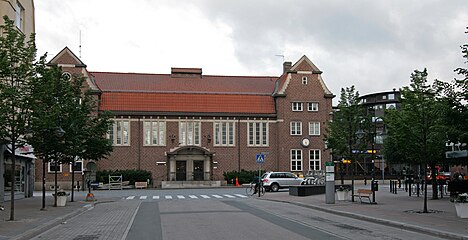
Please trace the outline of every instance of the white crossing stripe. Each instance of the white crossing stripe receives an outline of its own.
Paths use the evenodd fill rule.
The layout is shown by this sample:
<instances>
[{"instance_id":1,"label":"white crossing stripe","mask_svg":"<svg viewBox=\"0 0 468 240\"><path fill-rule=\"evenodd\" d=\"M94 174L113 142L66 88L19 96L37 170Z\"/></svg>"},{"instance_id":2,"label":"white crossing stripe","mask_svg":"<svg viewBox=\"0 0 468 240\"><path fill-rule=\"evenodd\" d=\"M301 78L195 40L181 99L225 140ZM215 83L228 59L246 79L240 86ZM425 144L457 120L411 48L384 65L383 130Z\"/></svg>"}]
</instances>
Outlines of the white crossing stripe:
<instances>
[{"instance_id":1,"label":"white crossing stripe","mask_svg":"<svg viewBox=\"0 0 468 240\"><path fill-rule=\"evenodd\" d=\"M178 195L176 196L180 199L184 199L186 198L182 195Z\"/></svg>"},{"instance_id":2,"label":"white crossing stripe","mask_svg":"<svg viewBox=\"0 0 468 240\"><path fill-rule=\"evenodd\" d=\"M200 195L201 197L206 199L211 198L209 196L205 195Z\"/></svg>"},{"instance_id":3,"label":"white crossing stripe","mask_svg":"<svg viewBox=\"0 0 468 240\"><path fill-rule=\"evenodd\" d=\"M214 197L219 199L224 197L221 197L223 196L218 195L211 195Z\"/></svg>"},{"instance_id":4,"label":"white crossing stripe","mask_svg":"<svg viewBox=\"0 0 468 240\"><path fill-rule=\"evenodd\" d=\"M142 200L147 199L147 196L140 196L141 201Z\"/></svg>"},{"instance_id":5,"label":"white crossing stripe","mask_svg":"<svg viewBox=\"0 0 468 240\"><path fill-rule=\"evenodd\" d=\"M172 196L168 195L166 195L165 198L168 199L172 199Z\"/></svg>"},{"instance_id":6,"label":"white crossing stripe","mask_svg":"<svg viewBox=\"0 0 468 240\"><path fill-rule=\"evenodd\" d=\"M223 195L229 198L236 198L234 196L227 194L225 194Z\"/></svg>"},{"instance_id":7,"label":"white crossing stripe","mask_svg":"<svg viewBox=\"0 0 468 240\"><path fill-rule=\"evenodd\" d=\"M193 199L197 199L198 197L194 195L189 195L189 197Z\"/></svg>"},{"instance_id":8,"label":"white crossing stripe","mask_svg":"<svg viewBox=\"0 0 468 240\"><path fill-rule=\"evenodd\" d=\"M151 198L155 199L159 199L159 196L154 196Z\"/></svg>"},{"instance_id":9,"label":"white crossing stripe","mask_svg":"<svg viewBox=\"0 0 468 240\"><path fill-rule=\"evenodd\" d=\"M129 200L134 199L136 197L134 196L130 196L125 199Z\"/></svg>"},{"instance_id":10,"label":"white crossing stripe","mask_svg":"<svg viewBox=\"0 0 468 240\"><path fill-rule=\"evenodd\" d=\"M233 194L235 195L242 198L249 198L247 196L240 194Z\"/></svg>"}]
</instances>

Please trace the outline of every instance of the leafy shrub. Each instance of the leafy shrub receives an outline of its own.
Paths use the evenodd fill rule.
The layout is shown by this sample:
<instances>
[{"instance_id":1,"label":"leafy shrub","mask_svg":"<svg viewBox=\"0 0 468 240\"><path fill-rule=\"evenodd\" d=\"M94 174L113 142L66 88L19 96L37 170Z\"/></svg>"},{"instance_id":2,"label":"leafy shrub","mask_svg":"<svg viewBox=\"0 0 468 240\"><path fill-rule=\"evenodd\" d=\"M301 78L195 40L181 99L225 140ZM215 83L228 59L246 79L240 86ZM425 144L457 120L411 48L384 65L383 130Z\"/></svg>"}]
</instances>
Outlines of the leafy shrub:
<instances>
[{"instance_id":1,"label":"leafy shrub","mask_svg":"<svg viewBox=\"0 0 468 240\"><path fill-rule=\"evenodd\" d=\"M152 176L151 172L143 170L105 170L101 171L97 171L96 176L96 180L100 182L107 183L109 182L109 175L112 176L118 176L122 175L123 181L127 181L131 182L128 184L132 185L136 182L146 182L149 178L150 182L152 180Z\"/></svg>"},{"instance_id":2,"label":"leafy shrub","mask_svg":"<svg viewBox=\"0 0 468 240\"><path fill-rule=\"evenodd\" d=\"M240 172L236 171L225 172L223 173L225 180L229 183L235 183L235 180L237 176L238 178L239 184L241 184L253 182L255 177L259 175L258 170L250 171L249 171L242 169ZM261 176L264 172L264 170L262 170L261 169L260 174Z\"/></svg>"}]
</instances>

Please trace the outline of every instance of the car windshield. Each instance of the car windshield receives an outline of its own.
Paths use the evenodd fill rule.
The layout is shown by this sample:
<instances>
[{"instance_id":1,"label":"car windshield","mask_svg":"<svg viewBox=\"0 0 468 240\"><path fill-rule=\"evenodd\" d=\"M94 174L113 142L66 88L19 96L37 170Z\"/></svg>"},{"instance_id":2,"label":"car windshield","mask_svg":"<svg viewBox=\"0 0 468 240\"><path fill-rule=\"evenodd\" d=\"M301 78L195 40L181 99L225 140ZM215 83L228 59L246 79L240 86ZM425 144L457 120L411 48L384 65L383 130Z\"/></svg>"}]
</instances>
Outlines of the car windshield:
<instances>
[{"instance_id":1,"label":"car windshield","mask_svg":"<svg viewBox=\"0 0 468 240\"><path fill-rule=\"evenodd\" d=\"M267 177L268 174L266 173L264 173L261 178L262 178L262 179Z\"/></svg>"}]
</instances>

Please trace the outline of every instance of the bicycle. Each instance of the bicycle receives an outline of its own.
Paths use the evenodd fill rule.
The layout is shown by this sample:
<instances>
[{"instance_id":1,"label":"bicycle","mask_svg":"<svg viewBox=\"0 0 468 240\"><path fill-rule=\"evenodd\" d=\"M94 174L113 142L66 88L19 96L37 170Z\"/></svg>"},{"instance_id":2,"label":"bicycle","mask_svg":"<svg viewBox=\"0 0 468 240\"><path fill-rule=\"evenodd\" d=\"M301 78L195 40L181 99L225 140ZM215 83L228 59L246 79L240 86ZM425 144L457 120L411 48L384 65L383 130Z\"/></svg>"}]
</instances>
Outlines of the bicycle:
<instances>
[{"instance_id":1,"label":"bicycle","mask_svg":"<svg viewBox=\"0 0 468 240\"><path fill-rule=\"evenodd\" d=\"M258 187L256 183L255 182L251 182L246 188L246 195L250 197L256 195L258 195L258 191L255 191L257 187L258 190ZM265 193L265 189L260 182L261 187L260 188L260 194L262 197Z\"/></svg>"}]
</instances>

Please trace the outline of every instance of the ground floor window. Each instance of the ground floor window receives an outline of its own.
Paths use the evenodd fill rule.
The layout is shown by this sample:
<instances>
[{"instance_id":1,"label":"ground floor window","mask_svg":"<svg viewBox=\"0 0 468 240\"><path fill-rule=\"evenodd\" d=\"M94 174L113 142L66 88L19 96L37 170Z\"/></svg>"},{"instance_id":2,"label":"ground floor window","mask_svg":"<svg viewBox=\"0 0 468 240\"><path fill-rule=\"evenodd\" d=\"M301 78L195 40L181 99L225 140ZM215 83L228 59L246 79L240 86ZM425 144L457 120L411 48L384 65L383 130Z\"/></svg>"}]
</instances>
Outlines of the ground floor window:
<instances>
[{"instance_id":1,"label":"ground floor window","mask_svg":"<svg viewBox=\"0 0 468 240\"><path fill-rule=\"evenodd\" d=\"M18 158L16 161L16 165L14 170L13 172L11 159L6 159L5 163L4 164L4 189L6 194L10 193L13 186L12 185L12 175L14 174L15 178L15 182L14 191L17 192L24 192L25 190L25 166L22 165L20 161L18 164Z\"/></svg>"},{"instance_id":2,"label":"ground floor window","mask_svg":"<svg viewBox=\"0 0 468 240\"><path fill-rule=\"evenodd\" d=\"M291 149L291 171L302 171L302 150L296 149Z\"/></svg>"},{"instance_id":3,"label":"ground floor window","mask_svg":"<svg viewBox=\"0 0 468 240\"><path fill-rule=\"evenodd\" d=\"M309 170L321 170L321 157L320 150L318 149L312 149L310 150L309 151Z\"/></svg>"},{"instance_id":4,"label":"ground floor window","mask_svg":"<svg viewBox=\"0 0 468 240\"><path fill-rule=\"evenodd\" d=\"M57 163L57 164L54 162L48 162L48 172L51 173L56 172L54 171L61 172L62 172L62 164Z\"/></svg>"}]
</instances>

